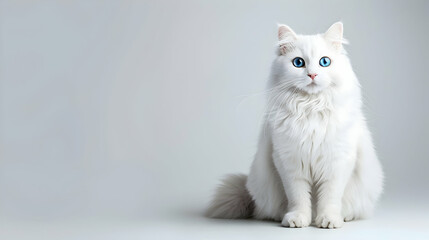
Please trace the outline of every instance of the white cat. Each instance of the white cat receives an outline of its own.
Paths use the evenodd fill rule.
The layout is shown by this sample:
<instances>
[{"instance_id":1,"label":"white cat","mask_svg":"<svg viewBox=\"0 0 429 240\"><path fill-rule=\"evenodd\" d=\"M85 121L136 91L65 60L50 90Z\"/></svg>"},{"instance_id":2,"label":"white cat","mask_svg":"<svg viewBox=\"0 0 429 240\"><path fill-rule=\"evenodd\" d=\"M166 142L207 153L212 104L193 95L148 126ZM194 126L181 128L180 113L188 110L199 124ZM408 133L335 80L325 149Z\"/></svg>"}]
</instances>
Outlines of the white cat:
<instances>
[{"instance_id":1,"label":"white cat","mask_svg":"<svg viewBox=\"0 0 429 240\"><path fill-rule=\"evenodd\" d=\"M341 22L336 22L323 34L307 36L295 34L293 30L285 25L279 25L278 31L279 45L272 69L268 92L269 96L266 121L260 135L258 149L248 177L244 175L229 175L218 189L206 215L211 217L224 218L244 218L271 219L282 222L282 226L295 227L305 227L310 225L314 215L316 226L324 228L337 228L342 226L344 222L369 216L372 212L375 204L382 191L383 173L375 152L371 136L361 109L361 96L360 85L343 48L343 26Z\"/></svg>"}]
</instances>

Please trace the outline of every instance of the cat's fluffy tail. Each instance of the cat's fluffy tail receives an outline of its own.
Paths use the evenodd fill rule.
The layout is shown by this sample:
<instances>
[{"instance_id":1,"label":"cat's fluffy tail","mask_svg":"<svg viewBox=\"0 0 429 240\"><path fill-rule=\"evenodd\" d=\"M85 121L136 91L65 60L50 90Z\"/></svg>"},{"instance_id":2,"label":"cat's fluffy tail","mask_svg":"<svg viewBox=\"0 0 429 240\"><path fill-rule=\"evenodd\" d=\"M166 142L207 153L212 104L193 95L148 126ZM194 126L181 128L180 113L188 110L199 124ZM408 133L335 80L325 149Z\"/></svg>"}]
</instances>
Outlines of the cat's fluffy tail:
<instances>
[{"instance_id":1,"label":"cat's fluffy tail","mask_svg":"<svg viewBox=\"0 0 429 240\"><path fill-rule=\"evenodd\" d=\"M222 184L218 186L213 199L206 213L207 217L218 218L225 218L229 219L238 218L248 218L252 217L254 208L254 202L248 191L246 187L247 176L243 174L232 174L227 176L222 180Z\"/></svg>"}]
</instances>

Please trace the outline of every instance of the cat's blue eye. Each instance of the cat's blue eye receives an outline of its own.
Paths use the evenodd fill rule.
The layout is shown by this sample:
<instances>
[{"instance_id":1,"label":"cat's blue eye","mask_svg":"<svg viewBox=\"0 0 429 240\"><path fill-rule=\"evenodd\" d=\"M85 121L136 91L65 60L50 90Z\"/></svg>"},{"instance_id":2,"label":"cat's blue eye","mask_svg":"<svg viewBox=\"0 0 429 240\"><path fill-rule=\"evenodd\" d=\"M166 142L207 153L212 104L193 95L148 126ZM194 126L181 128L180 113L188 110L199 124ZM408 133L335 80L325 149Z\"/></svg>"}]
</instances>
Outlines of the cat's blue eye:
<instances>
[{"instance_id":1,"label":"cat's blue eye","mask_svg":"<svg viewBox=\"0 0 429 240\"><path fill-rule=\"evenodd\" d=\"M331 63L331 59L328 57L322 57L319 62L320 66L324 67L328 67Z\"/></svg>"},{"instance_id":2,"label":"cat's blue eye","mask_svg":"<svg viewBox=\"0 0 429 240\"><path fill-rule=\"evenodd\" d=\"M300 58L301 57L297 57L293 59L292 62L295 67L300 68L305 66L305 62L304 59Z\"/></svg>"}]
</instances>

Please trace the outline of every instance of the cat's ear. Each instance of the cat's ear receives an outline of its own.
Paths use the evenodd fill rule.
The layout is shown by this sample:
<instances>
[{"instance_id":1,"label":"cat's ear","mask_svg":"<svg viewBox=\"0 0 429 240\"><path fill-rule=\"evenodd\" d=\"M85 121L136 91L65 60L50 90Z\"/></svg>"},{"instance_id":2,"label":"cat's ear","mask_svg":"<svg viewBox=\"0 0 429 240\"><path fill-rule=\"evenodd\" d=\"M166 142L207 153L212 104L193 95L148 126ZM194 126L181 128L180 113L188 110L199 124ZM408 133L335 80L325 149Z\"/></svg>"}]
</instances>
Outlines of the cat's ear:
<instances>
[{"instance_id":1,"label":"cat's ear","mask_svg":"<svg viewBox=\"0 0 429 240\"><path fill-rule=\"evenodd\" d=\"M344 43L346 43L345 39L343 37L343 26L342 22L336 22L325 32L323 36L326 40L327 41L331 43L333 47L337 50L341 50L343 42Z\"/></svg>"},{"instance_id":2,"label":"cat's ear","mask_svg":"<svg viewBox=\"0 0 429 240\"><path fill-rule=\"evenodd\" d=\"M289 49L293 47L293 43L297 38L296 34L295 33L289 26L281 24L278 24L278 36L280 52L281 54L285 54Z\"/></svg>"}]
</instances>

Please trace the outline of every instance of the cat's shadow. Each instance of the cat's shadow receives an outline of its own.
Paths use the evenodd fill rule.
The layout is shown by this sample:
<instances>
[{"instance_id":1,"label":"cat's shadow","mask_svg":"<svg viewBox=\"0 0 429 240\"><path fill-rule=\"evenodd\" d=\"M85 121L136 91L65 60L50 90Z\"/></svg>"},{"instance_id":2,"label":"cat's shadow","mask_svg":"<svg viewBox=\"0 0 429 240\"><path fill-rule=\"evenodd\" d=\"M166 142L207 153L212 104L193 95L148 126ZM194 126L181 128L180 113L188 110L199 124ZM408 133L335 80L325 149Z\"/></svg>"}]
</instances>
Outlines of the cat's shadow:
<instances>
[{"instance_id":1,"label":"cat's shadow","mask_svg":"<svg viewBox=\"0 0 429 240\"><path fill-rule=\"evenodd\" d=\"M306 228L326 230L333 230L328 228L321 228L317 227L313 221L309 227L301 228L291 228L282 226L280 222L275 221L271 220L263 220L250 218L244 219L232 219L212 218L205 215L204 211L200 210L192 209L186 209L188 210L183 209L182 211L176 212L180 215L184 217L197 219L206 221L218 224L227 224L248 225L253 226L257 225L261 226L261 225L281 228L290 229L306 229ZM350 222L346 222L345 224L350 224ZM355 220L351 222L355 222Z\"/></svg>"}]
</instances>

